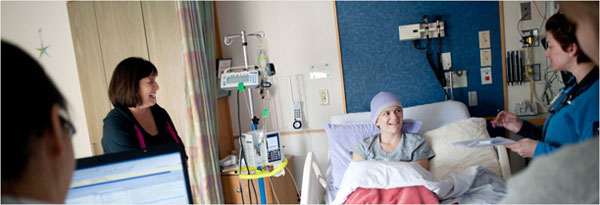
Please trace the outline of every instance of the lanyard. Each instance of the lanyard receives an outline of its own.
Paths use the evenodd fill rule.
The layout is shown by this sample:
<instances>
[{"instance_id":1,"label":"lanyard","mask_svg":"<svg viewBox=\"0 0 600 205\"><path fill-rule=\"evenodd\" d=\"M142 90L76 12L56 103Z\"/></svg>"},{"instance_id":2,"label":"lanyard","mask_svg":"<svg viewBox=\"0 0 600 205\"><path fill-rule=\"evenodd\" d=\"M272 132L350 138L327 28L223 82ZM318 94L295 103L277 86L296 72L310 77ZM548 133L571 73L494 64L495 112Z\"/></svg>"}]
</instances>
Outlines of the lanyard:
<instances>
[{"instance_id":1,"label":"lanyard","mask_svg":"<svg viewBox=\"0 0 600 205\"><path fill-rule=\"evenodd\" d=\"M137 125L134 125L134 127L136 131L138 139L140 143L140 147L143 149L147 148L146 147L145 141L143 135L142 135L140 130ZM171 134L176 143L179 143L179 140L175 134L173 129L170 123L167 120L167 125L166 127L167 131Z\"/></svg>"}]
</instances>

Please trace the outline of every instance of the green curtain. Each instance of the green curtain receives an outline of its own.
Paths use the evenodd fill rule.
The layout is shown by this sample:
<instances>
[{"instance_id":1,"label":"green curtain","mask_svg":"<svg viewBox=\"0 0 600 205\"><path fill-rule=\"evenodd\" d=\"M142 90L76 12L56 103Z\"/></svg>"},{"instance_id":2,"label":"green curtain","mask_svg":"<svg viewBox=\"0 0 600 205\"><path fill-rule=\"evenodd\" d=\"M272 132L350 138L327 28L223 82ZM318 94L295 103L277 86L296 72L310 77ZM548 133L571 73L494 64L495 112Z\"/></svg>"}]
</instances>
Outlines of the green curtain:
<instances>
[{"instance_id":1,"label":"green curtain","mask_svg":"<svg viewBox=\"0 0 600 205\"><path fill-rule=\"evenodd\" d=\"M177 13L180 30L184 60L185 86L185 105L186 109L185 142L188 155L188 168L194 203L224 203L220 179L220 170L218 164L219 157L217 145L218 140L217 136L216 111L217 88L216 83L215 50L216 46L215 33L214 6L213 2L189 1L179 1L177 5Z\"/></svg>"}]
</instances>

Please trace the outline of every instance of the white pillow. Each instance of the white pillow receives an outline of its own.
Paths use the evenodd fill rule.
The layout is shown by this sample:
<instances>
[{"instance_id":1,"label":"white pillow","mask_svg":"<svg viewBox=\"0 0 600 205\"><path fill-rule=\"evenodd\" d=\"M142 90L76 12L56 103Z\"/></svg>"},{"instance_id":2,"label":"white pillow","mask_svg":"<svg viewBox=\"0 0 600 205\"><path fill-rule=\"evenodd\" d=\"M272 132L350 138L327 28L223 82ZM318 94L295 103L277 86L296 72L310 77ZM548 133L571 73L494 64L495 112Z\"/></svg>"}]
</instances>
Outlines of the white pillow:
<instances>
[{"instance_id":1,"label":"white pillow","mask_svg":"<svg viewBox=\"0 0 600 205\"><path fill-rule=\"evenodd\" d=\"M482 118L469 118L451 123L430 131L424 133L424 137L431 146L434 151L436 156L429 161L429 169L437 179L444 179L450 173L454 171L459 172L473 165L480 165L496 173L496 175L502 177L498 157L494 147L486 147L472 148L460 147L452 145L453 142L486 138L490 138L486 128L486 121Z\"/></svg>"}]
</instances>

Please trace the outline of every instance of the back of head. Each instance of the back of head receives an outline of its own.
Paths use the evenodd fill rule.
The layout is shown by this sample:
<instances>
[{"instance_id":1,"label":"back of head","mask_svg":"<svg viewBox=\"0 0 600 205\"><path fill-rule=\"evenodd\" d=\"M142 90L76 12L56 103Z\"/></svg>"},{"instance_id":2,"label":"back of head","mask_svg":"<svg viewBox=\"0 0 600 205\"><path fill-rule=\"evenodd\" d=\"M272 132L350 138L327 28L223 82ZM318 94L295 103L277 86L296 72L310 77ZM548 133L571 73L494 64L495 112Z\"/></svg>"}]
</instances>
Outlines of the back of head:
<instances>
[{"instance_id":1,"label":"back of head","mask_svg":"<svg viewBox=\"0 0 600 205\"><path fill-rule=\"evenodd\" d=\"M111 79L108 92L109 98L114 107L135 107L142 104L142 100L138 93L139 87L139 80L153 74L158 75L157 68L150 62L144 59L136 57L130 57L122 61L116 66Z\"/></svg>"},{"instance_id":2,"label":"back of head","mask_svg":"<svg viewBox=\"0 0 600 205\"><path fill-rule=\"evenodd\" d=\"M598 65L599 51L598 44L599 34L599 1L558 1L560 11L563 12L568 19L577 26L576 35L583 51Z\"/></svg>"},{"instance_id":3,"label":"back of head","mask_svg":"<svg viewBox=\"0 0 600 205\"><path fill-rule=\"evenodd\" d=\"M581 47L577 40L575 32L576 30L576 25L567 20L566 16L560 13L556 13L548 19L545 28L548 33L551 33L554 38L560 45L563 51L567 51L567 48L572 44L576 44L579 49L577 51L577 63L591 62L591 59L582 52Z\"/></svg>"},{"instance_id":4,"label":"back of head","mask_svg":"<svg viewBox=\"0 0 600 205\"><path fill-rule=\"evenodd\" d=\"M391 106L398 106L402 107L402 105L400 101L393 93L387 92L380 92L375 96L374 96L370 103L372 122L375 123L380 114L387 108Z\"/></svg>"},{"instance_id":5,"label":"back of head","mask_svg":"<svg viewBox=\"0 0 600 205\"><path fill-rule=\"evenodd\" d=\"M2 48L1 63L3 83L2 94L4 98L2 102L3 117L2 142L2 177L3 183L7 180L14 180L19 178L27 163L31 153L35 151L31 147L31 142L39 139L50 126L51 107L56 104L65 109L65 100L52 81L51 81L42 68L34 59L15 46L2 41Z\"/></svg>"}]
</instances>

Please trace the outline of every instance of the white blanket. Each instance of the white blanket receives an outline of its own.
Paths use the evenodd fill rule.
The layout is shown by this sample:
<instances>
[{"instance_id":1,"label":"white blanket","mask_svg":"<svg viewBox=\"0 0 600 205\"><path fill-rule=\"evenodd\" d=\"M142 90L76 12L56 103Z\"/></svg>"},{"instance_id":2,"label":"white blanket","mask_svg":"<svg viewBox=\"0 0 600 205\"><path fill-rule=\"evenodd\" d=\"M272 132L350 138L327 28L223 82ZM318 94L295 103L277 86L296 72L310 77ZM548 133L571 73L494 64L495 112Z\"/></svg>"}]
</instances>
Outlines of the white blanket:
<instances>
[{"instance_id":1,"label":"white blanket","mask_svg":"<svg viewBox=\"0 0 600 205\"><path fill-rule=\"evenodd\" d=\"M497 203L506 193L504 181L498 177L491 171L479 166L472 166L459 173L453 173L443 180L439 180L426 170L416 163L400 162L385 162L367 161L352 162L346 171L339 190L333 204L340 204L344 202L351 193L359 187L366 188L376 188L387 189L421 185L435 193L441 203L486 203L484 204Z\"/></svg>"}]
</instances>

